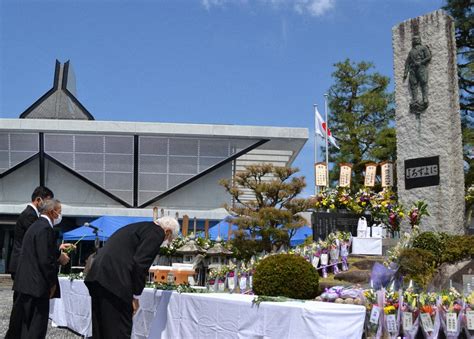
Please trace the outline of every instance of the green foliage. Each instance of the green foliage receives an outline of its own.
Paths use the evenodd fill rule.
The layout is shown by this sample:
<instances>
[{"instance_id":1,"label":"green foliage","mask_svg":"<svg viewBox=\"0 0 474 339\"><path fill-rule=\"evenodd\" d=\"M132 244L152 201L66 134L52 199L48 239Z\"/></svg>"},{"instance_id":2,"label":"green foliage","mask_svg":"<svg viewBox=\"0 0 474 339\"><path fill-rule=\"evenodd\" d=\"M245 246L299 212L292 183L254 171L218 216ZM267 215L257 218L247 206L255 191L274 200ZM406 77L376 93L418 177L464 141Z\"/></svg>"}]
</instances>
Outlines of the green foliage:
<instances>
[{"instance_id":1,"label":"green foliage","mask_svg":"<svg viewBox=\"0 0 474 339\"><path fill-rule=\"evenodd\" d=\"M406 281L413 280L418 286L426 288L434 275L436 263L435 257L430 251L419 248L406 248L401 251L399 259L399 272L404 276Z\"/></svg>"},{"instance_id":2,"label":"green foliage","mask_svg":"<svg viewBox=\"0 0 474 339\"><path fill-rule=\"evenodd\" d=\"M458 261L474 257L474 236L470 235L452 235L440 232L423 232L414 239L413 243L413 247L417 249L422 249L430 252L434 256L437 266L441 265L443 263L454 263Z\"/></svg>"},{"instance_id":3,"label":"green foliage","mask_svg":"<svg viewBox=\"0 0 474 339\"><path fill-rule=\"evenodd\" d=\"M436 232L423 232L416 237L413 242L413 247L418 249L422 249L430 252L435 258L436 262L441 262L442 258L441 256L445 249L445 239L447 235L442 233Z\"/></svg>"},{"instance_id":4,"label":"green foliage","mask_svg":"<svg viewBox=\"0 0 474 339\"><path fill-rule=\"evenodd\" d=\"M309 203L308 199L297 198L306 185L304 177L293 176L298 172L298 168L278 167L269 164L246 166L245 171L237 172L233 180L223 180L219 183L230 193L235 202L232 206L226 205L225 208L236 217L233 222L239 226L239 230L233 233L240 237L232 244L246 257L247 249L239 248L240 245L248 246L244 244L246 238L262 249L268 252L278 249L282 246L289 246L291 237L295 234L297 229L305 225L305 219L297 214L308 209ZM244 190L253 192L255 199L251 201L243 200Z\"/></svg>"},{"instance_id":5,"label":"green foliage","mask_svg":"<svg viewBox=\"0 0 474 339\"><path fill-rule=\"evenodd\" d=\"M465 115L472 115L474 111L474 42L472 32L474 25L474 12L472 4L472 0L447 0L443 9L447 11L455 20L455 35L458 57L458 74L460 93L460 106Z\"/></svg>"},{"instance_id":6,"label":"green foliage","mask_svg":"<svg viewBox=\"0 0 474 339\"><path fill-rule=\"evenodd\" d=\"M331 161L336 163L347 162L353 164L354 177L352 181L353 186L356 190L363 186L364 179L362 174L365 169L365 164L370 161L393 160L396 156L396 142L394 130L389 127L394 118L393 99L393 94L387 90L391 78L372 71L374 67L372 63L364 61L357 63L347 60L335 64L335 70L332 75L335 82L330 88L329 105L332 113L331 128L340 146L340 150L330 147ZM339 173L332 173L333 179L338 177Z\"/></svg>"},{"instance_id":7,"label":"green foliage","mask_svg":"<svg viewBox=\"0 0 474 339\"><path fill-rule=\"evenodd\" d=\"M243 260L244 262L248 262L251 258L251 257L256 255L264 250L265 246L262 240L248 239L245 234L237 233L234 238L230 241L232 246L233 256L234 257L239 260Z\"/></svg>"},{"instance_id":8,"label":"green foliage","mask_svg":"<svg viewBox=\"0 0 474 339\"><path fill-rule=\"evenodd\" d=\"M458 77L462 123L462 133L464 149L464 160L469 164L469 168L465 176L465 183L466 187L470 187L474 182L474 159L469 158L469 153L474 146L474 132L472 120L474 117L474 40L472 32L474 25L474 13L472 4L472 0L447 0L443 9L447 11L455 20L455 36L457 49Z\"/></svg>"},{"instance_id":9,"label":"green foliage","mask_svg":"<svg viewBox=\"0 0 474 339\"><path fill-rule=\"evenodd\" d=\"M278 254L267 257L257 265L255 274L253 280L253 289L256 295L275 296L280 296L298 299L311 299L315 298L318 292L319 281L319 277L315 268L301 256L286 254Z\"/></svg>"},{"instance_id":10,"label":"green foliage","mask_svg":"<svg viewBox=\"0 0 474 339\"><path fill-rule=\"evenodd\" d=\"M453 263L466 259L472 258L474 255L474 236L470 235L450 235L445 239L444 244L444 249L442 253L441 260L442 262Z\"/></svg>"}]
</instances>

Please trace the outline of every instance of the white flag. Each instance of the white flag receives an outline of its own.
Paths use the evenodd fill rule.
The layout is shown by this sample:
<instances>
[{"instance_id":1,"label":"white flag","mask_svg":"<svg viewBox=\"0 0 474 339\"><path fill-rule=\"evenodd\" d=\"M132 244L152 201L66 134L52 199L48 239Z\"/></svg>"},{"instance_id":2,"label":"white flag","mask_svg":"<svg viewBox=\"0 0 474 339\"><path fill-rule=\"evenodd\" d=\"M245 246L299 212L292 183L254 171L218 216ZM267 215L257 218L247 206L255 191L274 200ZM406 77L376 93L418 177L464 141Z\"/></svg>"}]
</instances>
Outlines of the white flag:
<instances>
[{"instance_id":1,"label":"white flag","mask_svg":"<svg viewBox=\"0 0 474 339\"><path fill-rule=\"evenodd\" d=\"M316 106L315 112L317 124L316 125L316 129L315 133L320 136L324 138L325 136L326 127L327 127L326 123L323 119L318 110ZM328 129L328 139L331 144L338 149L339 149L339 147L336 142L335 138L333 137L329 128Z\"/></svg>"}]
</instances>

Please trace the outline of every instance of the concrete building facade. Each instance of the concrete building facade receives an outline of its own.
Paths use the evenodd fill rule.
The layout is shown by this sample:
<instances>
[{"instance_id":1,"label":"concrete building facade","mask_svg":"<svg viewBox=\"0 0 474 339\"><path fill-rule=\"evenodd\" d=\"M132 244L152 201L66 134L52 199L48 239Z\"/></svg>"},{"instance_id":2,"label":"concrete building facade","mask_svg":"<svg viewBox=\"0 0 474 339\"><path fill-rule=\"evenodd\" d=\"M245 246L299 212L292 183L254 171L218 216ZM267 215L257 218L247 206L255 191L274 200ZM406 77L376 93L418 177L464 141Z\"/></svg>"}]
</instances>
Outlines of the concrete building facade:
<instances>
[{"instance_id":1,"label":"concrete building facade","mask_svg":"<svg viewBox=\"0 0 474 339\"><path fill-rule=\"evenodd\" d=\"M151 207L158 206L171 215L195 217L201 220L220 220L228 214L221 206L225 203L231 203L231 198L218 183L220 179L231 178L247 165L265 162L283 166L290 166L308 138L308 129L301 128L223 125L152 123L108 121L96 121L75 96L75 79L69 62L62 65L57 61L53 87L16 119L0 119L0 273L5 270L9 257L16 218L24 208L36 186L43 185L49 187L62 202L65 219L64 230L76 227L84 220L105 215L126 216L152 216Z\"/></svg>"}]
</instances>

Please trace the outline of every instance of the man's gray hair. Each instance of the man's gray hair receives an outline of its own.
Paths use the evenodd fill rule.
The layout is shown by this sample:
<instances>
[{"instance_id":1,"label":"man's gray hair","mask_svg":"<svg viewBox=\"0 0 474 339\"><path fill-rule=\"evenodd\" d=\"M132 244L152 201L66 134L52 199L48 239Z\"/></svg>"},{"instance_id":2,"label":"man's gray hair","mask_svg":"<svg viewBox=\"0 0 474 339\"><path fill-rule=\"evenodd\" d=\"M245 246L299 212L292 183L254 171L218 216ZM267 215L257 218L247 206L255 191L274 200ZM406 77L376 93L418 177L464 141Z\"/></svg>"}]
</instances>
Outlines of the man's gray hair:
<instances>
[{"instance_id":1,"label":"man's gray hair","mask_svg":"<svg viewBox=\"0 0 474 339\"><path fill-rule=\"evenodd\" d=\"M59 207L61 203L59 200L52 198L53 199L48 199L44 200L44 201L39 212L43 214L46 214L53 210L55 210Z\"/></svg>"},{"instance_id":2,"label":"man's gray hair","mask_svg":"<svg viewBox=\"0 0 474 339\"><path fill-rule=\"evenodd\" d=\"M168 229L172 231L173 238L175 238L179 235L180 226L177 220L172 217L168 216L164 216L155 220L155 223L162 227L164 230L168 230Z\"/></svg>"}]
</instances>

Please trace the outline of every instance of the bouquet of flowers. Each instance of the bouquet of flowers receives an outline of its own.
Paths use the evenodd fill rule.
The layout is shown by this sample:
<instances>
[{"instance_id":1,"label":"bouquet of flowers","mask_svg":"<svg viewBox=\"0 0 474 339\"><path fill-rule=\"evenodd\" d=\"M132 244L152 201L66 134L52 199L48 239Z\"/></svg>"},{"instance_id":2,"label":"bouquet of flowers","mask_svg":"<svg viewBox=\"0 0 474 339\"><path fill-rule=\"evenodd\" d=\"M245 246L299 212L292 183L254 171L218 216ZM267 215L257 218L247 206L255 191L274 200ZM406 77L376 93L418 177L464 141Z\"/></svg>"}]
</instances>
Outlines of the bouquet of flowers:
<instances>
[{"instance_id":1,"label":"bouquet of flowers","mask_svg":"<svg viewBox=\"0 0 474 339\"><path fill-rule=\"evenodd\" d=\"M311 262L311 266L312 264L314 268L318 268L320 258L321 254L321 249L318 243L313 242L309 247L308 250L310 254Z\"/></svg>"},{"instance_id":2,"label":"bouquet of flowers","mask_svg":"<svg viewBox=\"0 0 474 339\"><path fill-rule=\"evenodd\" d=\"M350 232L337 232L337 236L340 242L340 252L342 264L342 271L346 271L349 269L348 264L349 246L350 248L352 236Z\"/></svg>"},{"instance_id":3,"label":"bouquet of flowers","mask_svg":"<svg viewBox=\"0 0 474 339\"><path fill-rule=\"evenodd\" d=\"M422 202L421 200L416 202L410 210L408 214L409 223L413 227L411 228L418 227L421 221L421 218L426 215L426 216L430 216L427 210L427 205L423 200Z\"/></svg>"},{"instance_id":4,"label":"bouquet of flowers","mask_svg":"<svg viewBox=\"0 0 474 339\"><path fill-rule=\"evenodd\" d=\"M208 276L207 274L207 287L209 291L213 292L217 292L217 282L219 275L219 270L217 269L212 269L209 272Z\"/></svg>"},{"instance_id":5,"label":"bouquet of flowers","mask_svg":"<svg viewBox=\"0 0 474 339\"><path fill-rule=\"evenodd\" d=\"M465 296L464 305L465 306L461 316L462 320L462 322L465 332L467 338L474 338L474 292L473 290L466 298Z\"/></svg>"},{"instance_id":6,"label":"bouquet of flowers","mask_svg":"<svg viewBox=\"0 0 474 339\"><path fill-rule=\"evenodd\" d=\"M226 285L228 289L231 293L235 290L236 286L236 281L237 277L236 270L236 266L235 264L231 262L230 264L226 266Z\"/></svg>"},{"instance_id":7,"label":"bouquet of flowers","mask_svg":"<svg viewBox=\"0 0 474 339\"><path fill-rule=\"evenodd\" d=\"M337 190L329 189L318 193L314 200L314 208L317 209L321 209L328 210L326 209L334 210L336 209L338 192Z\"/></svg>"},{"instance_id":8,"label":"bouquet of flowers","mask_svg":"<svg viewBox=\"0 0 474 339\"><path fill-rule=\"evenodd\" d=\"M246 293L248 290L248 279L252 268L244 263L242 263L239 270L238 281L239 288L241 293Z\"/></svg>"},{"instance_id":9,"label":"bouquet of flowers","mask_svg":"<svg viewBox=\"0 0 474 339\"><path fill-rule=\"evenodd\" d=\"M369 189L360 189L355 195L355 196L354 200L351 206L352 210L357 214L362 214L366 211L370 212L371 208L371 201L373 197L374 193L373 192L368 190Z\"/></svg>"},{"instance_id":10,"label":"bouquet of flowers","mask_svg":"<svg viewBox=\"0 0 474 339\"><path fill-rule=\"evenodd\" d=\"M212 247L214 245L210 239L205 238L201 237L197 237L195 240L196 244L200 247L207 250L208 249Z\"/></svg>"},{"instance_id":11,"label":"bouquet of flowers","mask_svg":"<svg viewBox=\"0 0 474 339\"><path fill-rule=\"evenodd\" d=\"M338 238L335 233L330 233L327 237L327 241L329 246L330 262L331 266L332 265L334 275L339 273L338 265L339 257L339 242Z\"/></svg>"},{"instance_id":12,"label":"bouquet of flowers","mask_svg":"<svg viewBox=\"0 0 474 339\"><path fill-rule=\"evenodd\" d=\"M393 339L398 337L399 329L399 324L400 320L399 305L400 302L399 297L399 293L395 291L391 290L386 290L384 297L384 328L386 333L388 337Z\"/></svg>"},{"instance_id":13,"label":"bouquet of flowers","mask_svg":"<svg viewBox=\"0 0 474 339\"><path fill-rule=\"evenodd\" d=\"M409 339L413 339L415 338L419 328L419 319L418 298L418 294L416 294L410 285L405 291L401 297L400 306L402 317L402 322L401 320L403 337Z\"/></svg>"},{"instance_id":14,"label":"bouquet of flowers","mask_svg":"<svg viewBox=\"0 0 474 339\"><path fill-rule=\"evenodd\" d=\"M455 288L451 288L447 291L442 291L440 299L440 305L439 309L441 324L443 328L446 338L457 338L461 331L461 319L460 315L463 308L462 305L462 299L460 294Z\"/></svg>"},{"instance_id":15,"label":"bouquet of flowers","mask_svg":"<svg viewBox=\"0 0 474 339\"><path fill-rule=\"evenodd\" d=\"M172 256L176 253L177 249L185 245L188 239L181 236L178 236L170 243L166 246L164 246L160 248L160 253L158 254L165 256Z\"/></svg>"},{"instance_id":16,"label":"bouquet of flowers","mask_svg":"<svg viewBox=\"0 0 474 339\"><path fill-rule=\"evenodd\" d=\"M319 243L318 243L321 250L320 259L322 270L322 274L323 278L327 278L327 268L329 260L328 255L328 251L329 245L327 241L325 241L319 240Z\"/></svg>"},{"instance_id":17,"label":"bouquet of flowers","mask_svg":"<svg viewBox=\"0 0 474 339\"><path fill-rule=\"evenodd\" d=\"M380 338L382 334L382 311L381 305L383 305L383 293L380 291L377 292L372 289L364 290L363 296L366 309L366 338Z\"/></svg>"},{"instance_id":18,"label":"bouquet of flowers","mask_svg":"<svg viewBox=\"0 0 474 339\"><path fill-rule=\"evenodd\" d=\"M430 339L434 339L438 337L439 330L440 326L440 322L439 315L437 308L437 297L436 293L421 293L419 297L419 304L421 327L425 338Z\"/></svg>"},{"instance_id":19,"label":"bouquet of flowers","mask_svg":"<svg viewBox=\"0 0 474 339\"><path fill-rule=\"evenodd\" d=\"M395 233L400 231L400 225L401 221L405 214L402 206L397 204L390 204L387 206L386 215L386 223L388 230L392 236L393 237Z\"/></svg>"},{"instance_id":20,"label":"bouquet of flowers","mask_svg":"<svg viewBox=\"0 0 474 339\"><path fill-rule=\"evenodd\" d=\"M353 200L350 194L350 190L346 188L340 187L342 188L338 188L337 201L336 200L337 206L338 208L345 209L349 210Z\"/></svg>"}]
</instances>

